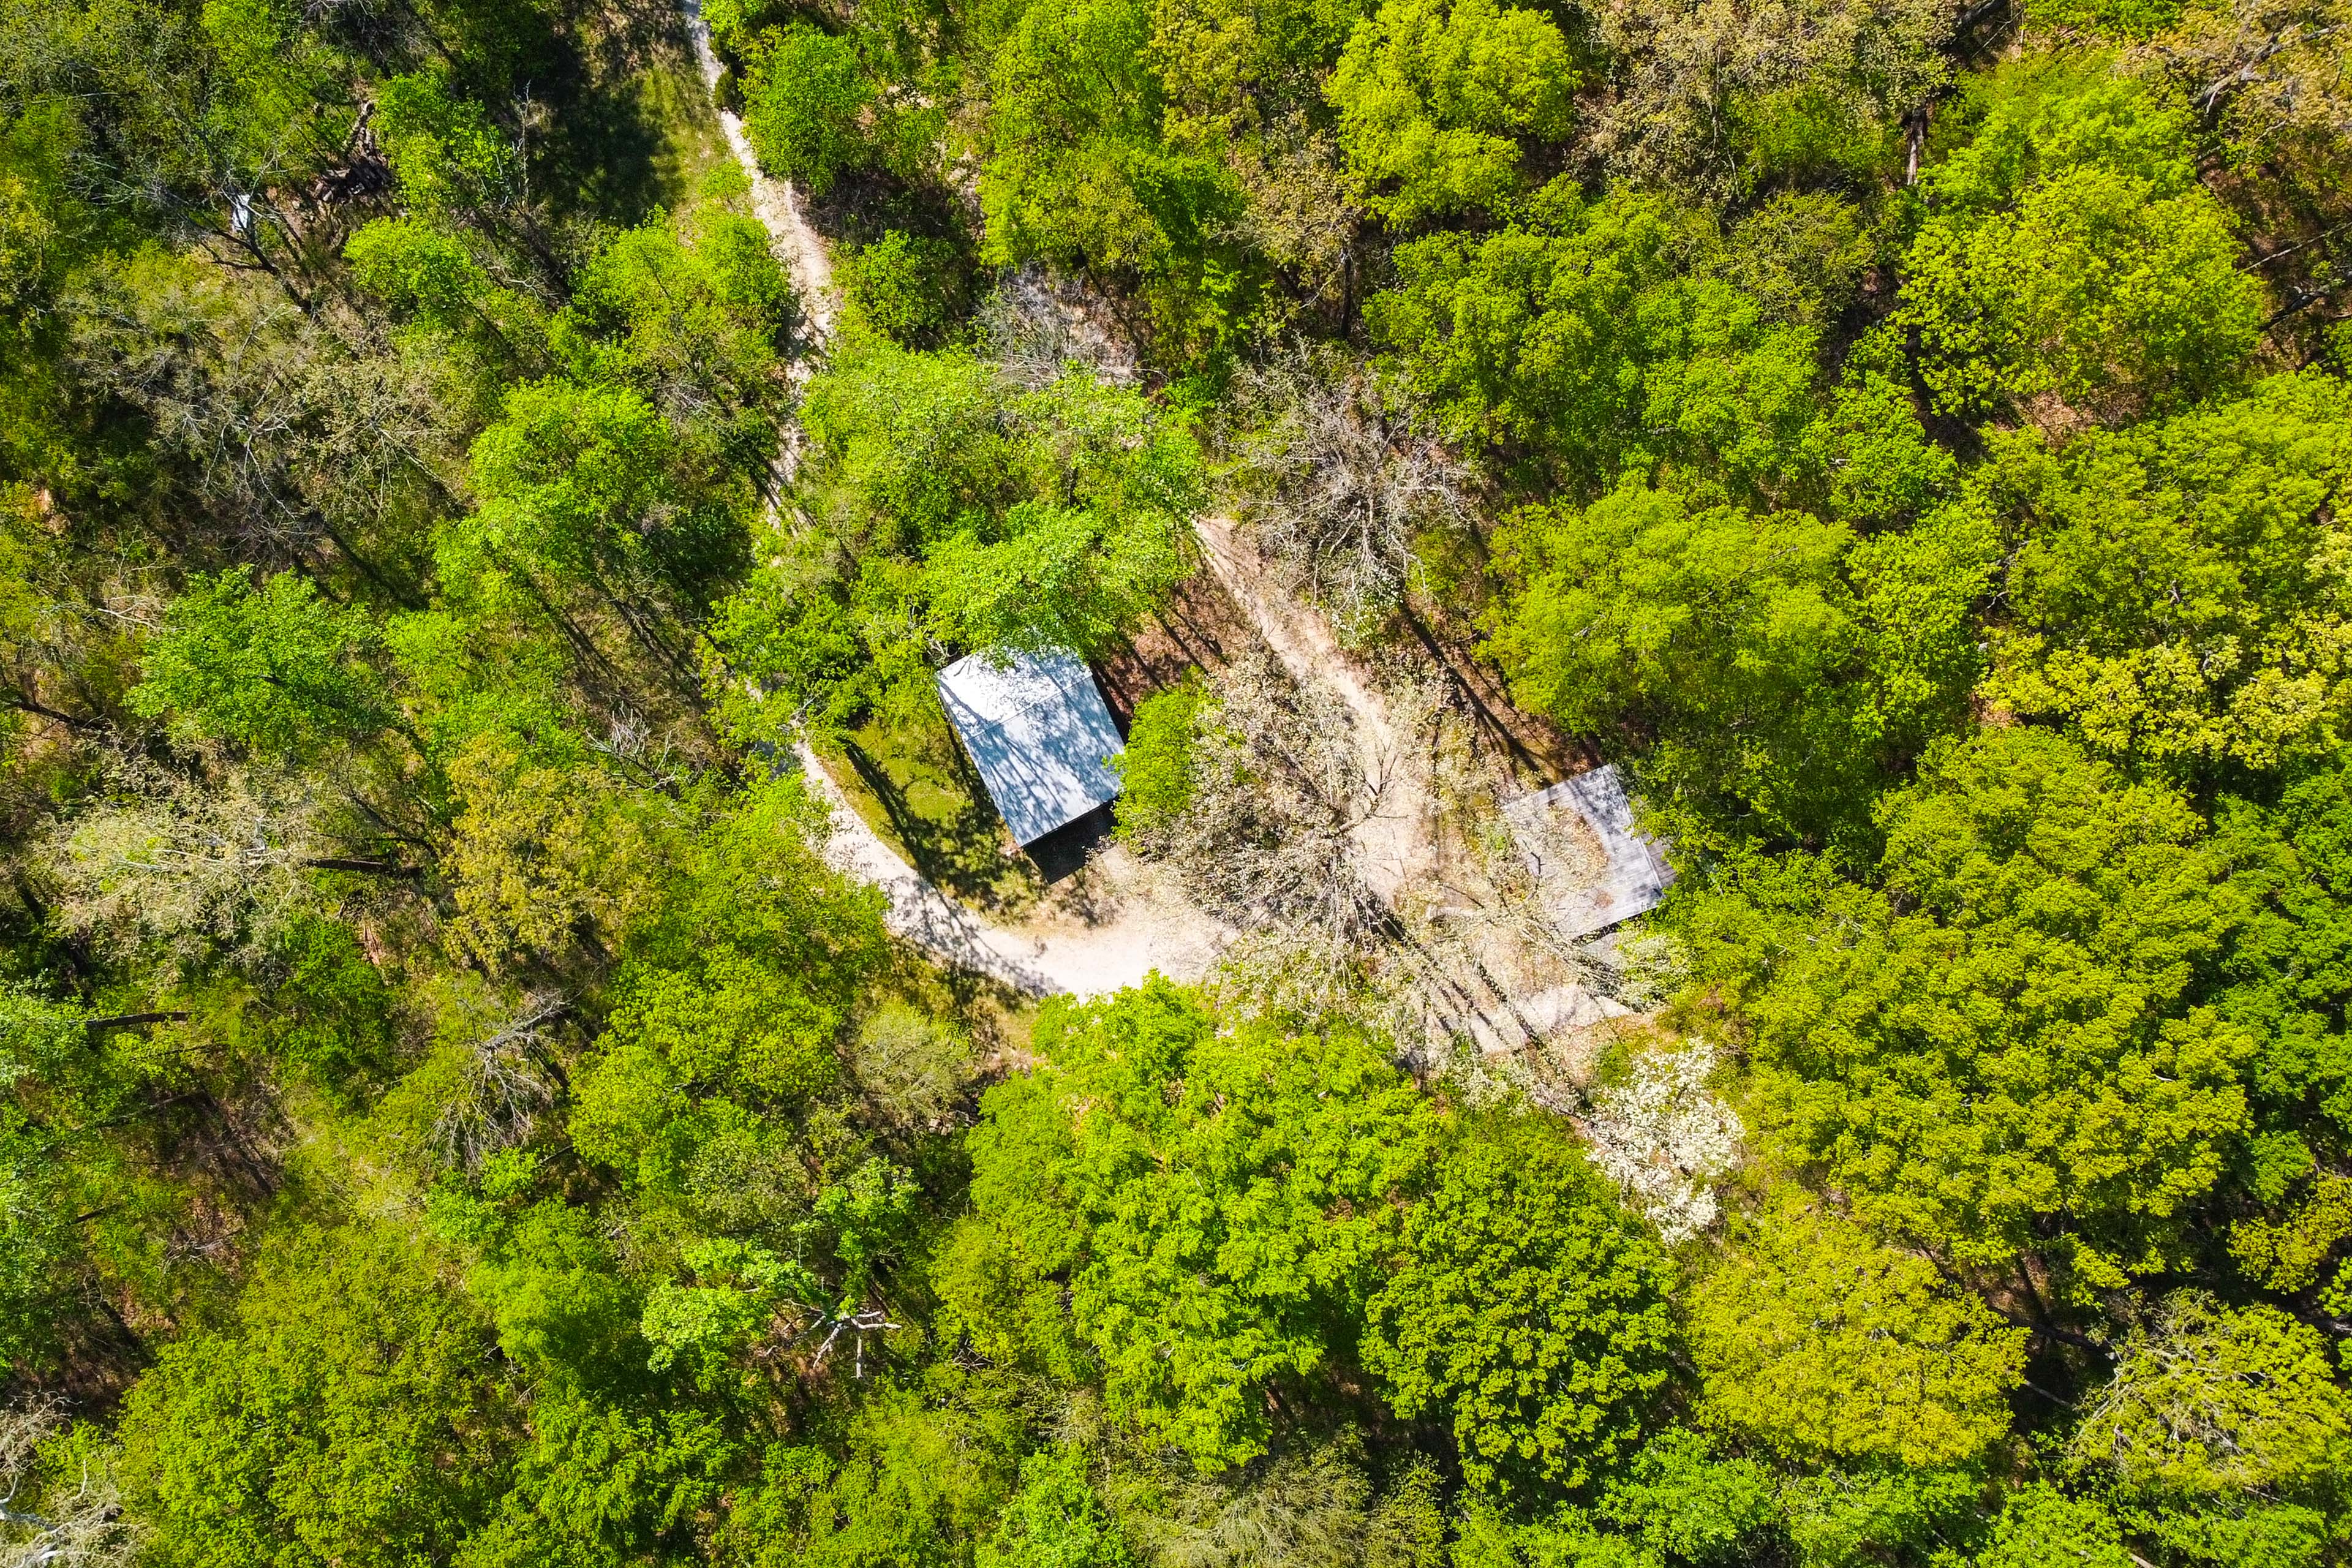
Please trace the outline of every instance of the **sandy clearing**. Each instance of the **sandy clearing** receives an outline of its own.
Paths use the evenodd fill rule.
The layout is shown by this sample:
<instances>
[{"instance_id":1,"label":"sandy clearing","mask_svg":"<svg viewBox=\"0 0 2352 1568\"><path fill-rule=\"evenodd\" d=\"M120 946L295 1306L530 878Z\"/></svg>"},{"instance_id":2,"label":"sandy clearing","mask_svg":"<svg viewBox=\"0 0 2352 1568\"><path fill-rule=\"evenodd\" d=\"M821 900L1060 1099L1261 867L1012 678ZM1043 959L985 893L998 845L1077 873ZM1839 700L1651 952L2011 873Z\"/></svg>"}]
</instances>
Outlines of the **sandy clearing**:
<instances>
[{"instance_id":1,"label":"sandy clearing","mask_svg":"<svg viewBox=\"0 0 2352 1568\"><path fill-rule=\"evenodd\" d=\"M807 742L795 746L804 775L830 808L833 830L825 852L835 868L882 889L889 902L886 921L892 932L947 963L985 976L1030 997L1066 993L1086 998L1138 984L1154 971L1187 982L1204 975L1232 933L1192 910L1151 897L1122 849L1106 849L1082 876L1095 876L1093 904L1086 915L1051 912L1011 929L987 923L916 872L860 817Z\"/></svg>"}]
</instances>

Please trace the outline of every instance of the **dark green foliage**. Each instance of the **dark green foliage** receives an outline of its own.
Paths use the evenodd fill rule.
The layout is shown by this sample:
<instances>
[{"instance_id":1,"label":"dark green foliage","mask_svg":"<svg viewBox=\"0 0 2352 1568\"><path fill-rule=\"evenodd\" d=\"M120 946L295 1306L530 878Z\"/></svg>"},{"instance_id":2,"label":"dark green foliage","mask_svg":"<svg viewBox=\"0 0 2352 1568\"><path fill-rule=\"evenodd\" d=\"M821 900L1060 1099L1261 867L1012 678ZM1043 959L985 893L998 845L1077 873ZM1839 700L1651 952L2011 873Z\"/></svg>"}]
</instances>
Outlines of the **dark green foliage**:
<instances>
[{"instance_id":1,"label":"dark green foliage","mask_svg":"<svg viewBox=\"0 0 2352 1568\"><path fill-rule=\"evenodd\" d=\"M194 1565L352 1563L393 1565L446 1559L495 1509L520 1433L518 1397L488 1356L488 1327L446 1281L446 1262L394 1232L360 1226L293 1237L240 1296L234 1325L173 1344L128 1402L122 1432L124 1487L155 1532L152 1549L163 1563Z\"/></svg>"},{"instance_id":2,"label":"dark green foliage","mask_svg":"<svg viewBox=\"0 0 2352 1568\"><path fill-rule=\"evenodd\" d=\"M1664 1253L1618 1210L1603 1184L1553 1123L1532 1118L1471 1120L1444 1146L1431 1193L1407 1221L1398 1262L1368 1304L1364 1359L1401 1415L1450 1418L1466 1477L1478 1488L1525 1496L1584 1486L1637 1440L1647 1408L1667 1379L1674 1338L1666 1300L1672 1279Z\"/></svg>"},{"instance_id":3,"label":"dark green foliage","mask_svg":"<svg viewBox=\"0 0 2352 1568\"><path fill-rule=\"evenodd\" d=\"M236 568L195 587L174 602L165 631L147 645L144 680L128 697L133 710L152 716L173 715L202 733L273 761L299 762L334 743L368 738L390 723L389 704L374 672L363 662L375 639L364 613L323 603L311 584L296 574L281 574L256 589L247 568Z\"/></svg>"},{"instance_id":4,"label":"dark green foliage","mask_svg":"<svg viewBox=\"0 0 2352 1568\"><path fill-rule=\"evenodd\" d=\"M1266 1387L1315 1375L1347 1342L1397 1229L1395 1205L1416 1188L1426 1163L1426 1113L1410 1080L1389 1066L1378 1044L1350 1026L1293 1034L1265 1023L1225 1034L1196 1000L1161 981L1103 1004L1051 1006L1037 1028L1038 1071L989 1091L984 1126L971 1139L975 1198L982 1215L1004 1226L1037 1268L1066 1278L1074 1324L1101 1359L1111 1404L1213 1470L1265 1451Z\"/></svg>"}]
</instances>

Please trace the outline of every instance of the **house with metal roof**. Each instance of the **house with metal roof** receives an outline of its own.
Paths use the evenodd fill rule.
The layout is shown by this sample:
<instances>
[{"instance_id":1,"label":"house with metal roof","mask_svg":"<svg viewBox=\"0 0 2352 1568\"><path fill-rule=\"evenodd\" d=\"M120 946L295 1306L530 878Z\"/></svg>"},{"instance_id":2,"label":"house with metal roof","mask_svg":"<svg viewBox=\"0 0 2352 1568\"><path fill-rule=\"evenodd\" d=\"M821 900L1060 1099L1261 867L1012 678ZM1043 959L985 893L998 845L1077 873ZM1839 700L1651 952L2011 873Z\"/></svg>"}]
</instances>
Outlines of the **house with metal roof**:
<instances>
[{"instance_id":1,"label":"house with metal roof","mask_svg":"<svg viewBox=\"0 0 2352 1568\"><path fill-rule=\"evenodd\" d=\"M946 710L997 809L1018 843L1025 846L1111 802L1119 792L1118 777L1108 763L1124 749L1116 724L1086 664L1067 650L1040 652L974 654L939 671L938 685Z\"/></svg>"}]
</instances>

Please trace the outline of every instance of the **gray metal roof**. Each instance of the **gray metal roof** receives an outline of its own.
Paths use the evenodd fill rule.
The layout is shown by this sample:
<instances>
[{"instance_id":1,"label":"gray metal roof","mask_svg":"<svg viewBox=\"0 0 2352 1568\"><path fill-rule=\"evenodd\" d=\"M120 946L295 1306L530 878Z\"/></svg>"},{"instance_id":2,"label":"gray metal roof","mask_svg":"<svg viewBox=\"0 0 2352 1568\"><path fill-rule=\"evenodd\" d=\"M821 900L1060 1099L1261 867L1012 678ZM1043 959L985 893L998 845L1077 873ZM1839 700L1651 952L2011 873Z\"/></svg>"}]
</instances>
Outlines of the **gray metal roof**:
<instances>
[{"instance_id":1,"label":"gray metal roof","mask_svg":"<svg viewBox=\"0 0 2352 1568\"><path fill-rule=\"evenodd\" d=\"M1019 843L1026 845L1116 797L1119 781L1107 762L1123 750L1119 734L1086 665L1070 652L1051 649L1040 654L973 654L940 670L937 681L945 708L1001 816Z\"/></svg>"},{"instance_id":2,"label":"gray metal roof","mask_svg":"<svg viewBox=\"0 0 2352 1568\"><path fill-rule=\"evenodd\" d=\"M1633 812L1614 764L1604 766L1509 802L1504 813L1537 879L1545 904L1563 935L1577 936L1601 930L1654 909L1675 876L1654 841L1635 830ZM1548 865L1547 819L1572 816L1597 839L1601 863L1598 868Z\"/></svg>"}]
</instances>

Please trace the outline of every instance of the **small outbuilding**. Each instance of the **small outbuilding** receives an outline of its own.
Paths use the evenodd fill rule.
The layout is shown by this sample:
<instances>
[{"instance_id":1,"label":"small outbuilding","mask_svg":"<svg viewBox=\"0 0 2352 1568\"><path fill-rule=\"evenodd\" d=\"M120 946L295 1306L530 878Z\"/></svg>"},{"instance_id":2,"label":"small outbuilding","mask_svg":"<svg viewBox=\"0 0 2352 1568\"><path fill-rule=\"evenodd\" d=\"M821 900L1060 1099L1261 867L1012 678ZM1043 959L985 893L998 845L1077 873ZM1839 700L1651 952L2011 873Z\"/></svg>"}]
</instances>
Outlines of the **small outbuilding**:
<instances>
[{"instance_id":1,"label":"small outbuilding","mask_svg":"<svg viewBox=\"0 0 2352 1568\"><path fill-rule=\"evenodd\" d=\"M1124 749L1117 727L1087 665L1070 651L1050 650L1039 653L975 654L942 668L936 679L946 710L1003 819L1024 847L1115 799L1120 782L1108 762Z\"/></svg>"},{"instance_id":2,"label":"small outbuilding","mask_svg":"<svg viewBox=\"0 0 2352 1568\"><path fill-rule=\"evenodd\" d=\"M1564 935L1580 936L1605 929L1654 909L1675 877L1657 844L1635 829L1632 809L1615 766L1609 764L1508 802L1504 815L1556 926Z\"/></svg>"}]
</instances>

